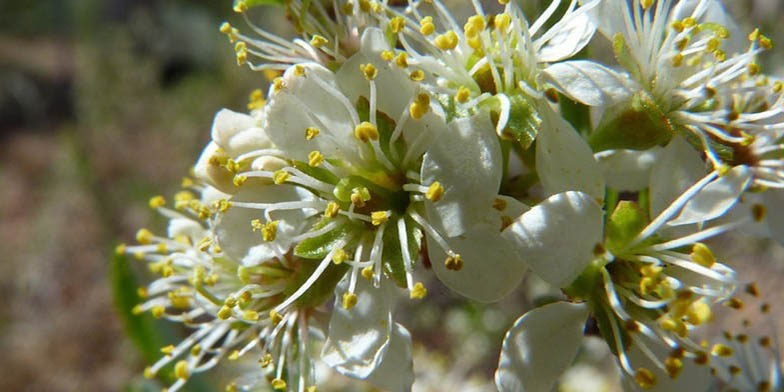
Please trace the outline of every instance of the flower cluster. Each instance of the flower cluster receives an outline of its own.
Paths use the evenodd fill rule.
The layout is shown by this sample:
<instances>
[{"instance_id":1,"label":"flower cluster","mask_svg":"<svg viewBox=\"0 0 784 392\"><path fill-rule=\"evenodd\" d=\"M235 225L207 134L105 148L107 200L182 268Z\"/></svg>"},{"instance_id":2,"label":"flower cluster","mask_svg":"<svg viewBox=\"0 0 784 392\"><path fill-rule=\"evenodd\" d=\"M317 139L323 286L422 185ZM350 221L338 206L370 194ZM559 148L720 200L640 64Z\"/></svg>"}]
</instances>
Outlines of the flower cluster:
<instances>
[{"instance_id":1,"label":"flower cluster","mask_svg":"<svg viewBox=\"0 0 784 392\"><path fill-rule=\"evenodd\" d=\"M225 23L219 29L233 42L238 64L272 75L267 93L253 91L246 114L224 109L216 113L209 141L170 209L160 195L149 203L170 221L167 236L139 230L136 245L117 249L145 261L161 277L139 291L148 299L136 309L192 327L195 332L176 346L163 347L163 358L145 371L148 376L173 362L177 380L168 391L180 389L191 374L207 370L226 358L253 356L262 364L255 375L228 385L227 390L247 390L265 381L275 390L316 391L314 361L321 360L341 374L368 381L385 390L410 391L414 376L410 333L394 320L394 305L401 295L418 302L428 296L423 277L430 272L457 294L482 302L495 302L517 288L527 270L564 293L563 300L528 311L512 325L503 342L495 380L500 391L549 391L574 358L584 335L593 331L608 343L628 384L641 389L686 390L684 385L709 385L710 369L747 359L739 344L697 339L697 329L712 321L716 304L742 308L737 292L760 293L711 248L710 239L731 231L756 232L784 243L784 143L784 83L761 72L757 56L774 45L760 31L742 34L717 0L555 0L531 21L514 1L501 0L488 13L478 0L471 1L475 13L461 25L439 0L288 0L285 8L301 37L289 41L263 30L252 22L254 1L234 2L253 35ZM589 42L607 39L617 62L605 64L587 57ZM744 391L773 386L768 378Z\"/></svg>"}]
</instances>

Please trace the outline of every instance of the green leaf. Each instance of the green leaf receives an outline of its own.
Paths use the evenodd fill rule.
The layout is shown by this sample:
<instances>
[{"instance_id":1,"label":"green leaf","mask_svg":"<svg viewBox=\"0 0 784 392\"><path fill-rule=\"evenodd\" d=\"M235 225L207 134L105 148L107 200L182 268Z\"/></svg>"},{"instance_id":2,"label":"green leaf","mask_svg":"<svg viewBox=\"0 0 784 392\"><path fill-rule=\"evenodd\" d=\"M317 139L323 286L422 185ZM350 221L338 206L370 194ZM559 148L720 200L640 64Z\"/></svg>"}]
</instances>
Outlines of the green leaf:
<instances>
[{"instance_id":1,"label":"green leaf","mask_svg":"<svg viewBox=\"0 0 784 392\"><path fill-rule=\"evenodd\" d=\"M390 220L386 227L383 236L383 247L382 260L385 273L395 281L398 286L405 288L407 284L406 279L406 273L401 248L399 232L397 228L397 221ZM413 264L418 258L423 234L419 228L410 218L406 217L405 219L407 235L409 256Z\"/></svg>"},{"instance_id":2,"label":"green leaf","mask_svg":"<svg viewBox=\"0 0 784 392\"><path fill-rule=\"evenodd\" d=\"M234 0L233 4L235 8L239 3L245 3L248 8L251 8L259 6L266 5L285 6L285 0Z\"/></svg>"},{"instance_id":3,"label":"green leaf","mask_svg":"<svg viewBox=\"0 0 784 392\"><path fill-rule=\"evenodd\" d=\"M295 248L294 252L297 256L309 259L323 259L338 243L343 242L347 244L361 231L363 223L350 221L345 218L342 223L335 228L324 234L301 241ZM314 226L310 231L314 231L322 228L334 219L325 217Z\"/></svg>"}]
</instances>

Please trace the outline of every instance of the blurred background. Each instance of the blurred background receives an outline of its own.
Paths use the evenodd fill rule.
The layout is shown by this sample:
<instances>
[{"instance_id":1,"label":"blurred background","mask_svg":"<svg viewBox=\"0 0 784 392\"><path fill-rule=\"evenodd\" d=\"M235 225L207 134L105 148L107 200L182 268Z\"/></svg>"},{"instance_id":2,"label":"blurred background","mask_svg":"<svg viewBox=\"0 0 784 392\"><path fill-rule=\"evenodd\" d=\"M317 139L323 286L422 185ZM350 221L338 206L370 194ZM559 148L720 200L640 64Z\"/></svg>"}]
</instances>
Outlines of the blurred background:
<instances>
[{"instance_id":1,"label":"blurred background","mask_svg":"<svg viewBox=\"0 0 784 392\"><path fill-rule=\"evenodd\" d=\"M122 300L114 301L117 280L144 282L148 279L140 265L113 262L113 247L120 242L130 242L139 227L162 230L165 222L146 207L150 196L174 193L208 139L212 116L222 107L243 111L249 92L266 84L264 76L235 65L233 49L216 29L224 19L243 25L231 12L230 0L39 0L35 2L0 0L0 297L4 302L0 309L0 391L98 391L159 390L160 386L139 376L147 361L154 360L160 346L175 342L184 331L143 318L130 318ZM428 301L416 307L406 303L397 314L415 338L418 391L458 390L493 391L492 378L503 333L516 317L532 306L531 299L548 291L534 280L498 305L488 306L457 300L433 279ZM784 263L781 250L764 241L741 239L721 244L744 278L758 281L765 294L777 296ZM728 6L747 30L757 25L777 42L784 42L784 30L774 28L784 13L784 5L778 0L733 0ZM601 345L588 339L583 359L586 364L573 371L581 377L600 381L599 390L617 391L611 363ZM280 9L267 8L254 14L259 24L284 35L292 35ZM783 75L784 51L764 58L768 73ZM190 382L186 390L205 391L220 384L203 377ZM322 390L349 390L345 381L337 377ZM523 1L532 10L550 1ZM354 390L369 390L362 384L351 383ZM569 382L565 379L560 390L570 391Z\"/></svg>"}]
</instances>

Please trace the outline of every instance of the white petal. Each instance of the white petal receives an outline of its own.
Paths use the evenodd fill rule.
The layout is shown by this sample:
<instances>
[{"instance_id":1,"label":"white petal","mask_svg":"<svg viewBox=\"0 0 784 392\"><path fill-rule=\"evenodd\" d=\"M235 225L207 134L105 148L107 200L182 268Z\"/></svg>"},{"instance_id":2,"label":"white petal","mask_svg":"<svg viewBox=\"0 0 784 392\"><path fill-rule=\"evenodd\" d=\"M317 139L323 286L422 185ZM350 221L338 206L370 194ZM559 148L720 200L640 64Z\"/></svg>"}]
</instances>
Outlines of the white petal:
<instances>
[{"instance_id":1,"label":"white petal","mask_svg":"<svg viewBox=\"0 0 784 392\"><path fill-rule=\"evenodd\" d=\"M410 334L406 328L396 322L385 354L381 362L378 366L366 380L381 390L393 392L407 392L411 390L414 378L412 355L412 340Z\"/></svg>"},{"instance_id":2,"label":"white petal","mask_svg":"<svg viewBox=\"0 0 784 392\"><path fill-rule=\"evenodd\" d=\"M593 152L587 143L567 121L545 106L542 112L545 120L542 124L542 128L537 137L536 154L536 166L543 186L547 194L550 195L566 191L581 191L589 194L598 200L603 200L605 191L605 184L601 168L594 158Z\"/></svg>"},{"instance_id":3,"label":"white petal","mask_svg":"<svg viewBox=\"0 0 784 392\"><path fill-rule=\"evenodd\" d=\"M674 220L669 222L670 225L675 226L694 223L699 223L714 219L721 216L731 208L735 204L742 193L751 182L751 172L747 166L737 166L724 175L713 181L707 185L686 204L678 217Z\"/></svg>"},{"instance_id":4,"label":"white petal","mask_svg":"<svg viewBox=\"0 0 784 392\"><path fill-rule=\"evenodd\" d=\"M553 64L543 70L544 80L569 97L586 105L593 106L602 106L614 104L630 97L633 92L630 88L627 75L613 70L598 63L586 60L576 60Z\"/></svg>"},{"instance_id":5,"label":"white petal","mask_svg":"<svg viewBox=\"0 0 784 392\"><path fill-rule=\"evenodd\" d=\"M258 121L253 117L245 114L232 111L228 109L222 109L216 113L213 122L211 133L213 141L225 150L230 156L234 156L257 149L269 148L271 144L266 134L259 127Z\"/></svg>"},{"instance_id":6,"label":"white petal","mask_svg":"<svg viewBox=\"0 0 784 392\"><path fill-rule=\"evenodd\" d=\"M445 189L442 199L434 203L426 201L427 216L430 223L434 225L440 232L450 236L460 235L476 223L486 219L485 213L498 193L502 172L501 149L488 114L484 112L472 117L454 120L445 134L428 150L423 159L421 172L423 184L428 186L437 180Z\"/></svg>"},{"instance_id":7,"label":"white petal","mask_svg":"<svg viewBox=\"0 0 784 392\"><path fill-rule=\"evenodd\" d=\"M434 271L441 282L454 291L469 298L483 302L494 302L502 298L518 286L524 275L527 266L517 253L512 243L501 237L500 224L493 226L482 224L473 227L461 235L447 239L449 246L460 255L463 261L463 267L460 271L448 270L445 266L446 255L436 244L432 244L427 248Z\"/></svg>"},{"instance_id":8,"label":"white petal","mask_svg":"<svg viewBox=\"0 0 784 392\"><path fill-rule=\"evenodd\" d=\"M207 234L206 230L197 222L193 220L184 218L169 219L167 234L169 238L174 238L181 235L185 236L195 243L203 239Z\"/></svg>"},{"instance_id":9,"label":"white petal","mask_svg":"<svg viewBox=\"0 0 784 392\"><path fill-rule=\"evenodd\" d=\"M662 149L657 147L646 151L626 150L608 150L595 154L596 159L602 168L608 186L620 191L638 191L648 187L649 180L651 169Z\"/></svg>"},{"instance_id":10,"label":"white petal","mask_svg":"<svg viewBox=\"0 0 784 392\"><path fill-rule=\"evenodd\" d=\"M650 182L651 217L657 216L687 189L706 174L705 166L698 152L682 137L676 135L664 149L651 169Z\"/></svg>"},{"instance_id":11,"label":"white petal","mask_svg":"<svg viewBox=\"0 0 784 392\"><path fill-rule=\"evenodd\" d=\"M585 47L592 38L597 26L587 12L575 17L566 24L562 26L556 26L560 30L545 43L542 47L538 49L538 58L539 62L556 62L573 56ZM595 1L585 6L592 6L599 1Z\"/></svg>"},{"instance_id":12,"label":"white petal","mask_svg":"<svg viewBox=\"0 0 784 392\"><path fill-rule=\"evenodd\" d=\"M377 68L378 72L375 82L377 90L377 109L396 119L407 109L408 102L414 94L417 86L410 80L406 71L391 62L384 61L380 56L382 51L390 49L383 31L377 28L368 28L363 33L361 43L361 49L346 61L337 72L337 79L341 89L345 91L351 103L355 104L360 96L370 99L369 90L369 83L360 69L360 65L372 64Z\"/></svg>"},{"instance_id":13,"label":"white petal","mask_svg":"<svg viewBox=\"0 0 784 392\"><path fill-rule=\"evenodd\" d=\"M277 237L274 242L264 242L260 232L252 230L251 221L256 218L265 223L263 210L238 207L234 206L228 209L221 217L216 226L215 230L221 249L233 260L247 266L257 265L264 261L286 253L291 245L290 238L298 234L298 230L308 215L308 211L300 209L281 211L274 211L270 214L273 220L278 220ZM309 200L313 197L307 192L297 187L286 185L248 185L240 187L240 191L230 200L234 202L269 203Z\"/></svg>"},{"instance_id":14,"label":"white petal","mask_svg":"<svg viewBox=\"0 0 784 392\"><path fill-rule=\"evenodd\" d=\"M495 374L496 384L500 392L550 392L555 382L571 363L576 355L583 337L584 328L588 313L588 307L584 304L575 304L564 302L555 302L530 311L519 318L505 336L497 370Z\"/></svg>"},{"instance_id":15,"label":"white petal","mask_svg":"<svg viewBox=\"0 0 784 392\"><path fill-rule=\"evenodd\" d=\"M538 276L551 285L562 288L572 283L575 279L593 259L593 251L596 245L602 242L603 231L602 227L603 223L601 206L590 195L579 192L564 192L550 197L519 217L512 225L503 232L503 236L515 245L520 256Z\"/></svg>"},{"instance_id":16,"label":"white petal","mask_svg":"<svg viewBox=\"0 0 784 392\"><path fill-rule=\"evenodd\" d=\"M264 130L274 145L287 153L287 158L305 160L310 151L319 150L328 158L338 157L352 159L356 158L356 142L353 135L354 123L349 109L337 99L343 94L339 91L334 73L317 64L300 64L305 70L305 75L297 76L295 67L291 67L283 74L283 89L271 95L265 109L266 122ZM323 133L308 142L305 138L305 130L309 127L315 127Z\"/></svg>"},{"instance_id":17,"label":"white petal","mask_svg":"<svg viewBox=\"0 0 784 392\"><path fill-rule=\"evenodd\" d=\"M397 295L394 285L386 279L381 279L381 287L375 288L370 281L361 278L357 280L356 294L357 302L355 306L348 310L342 306L342 297L348 287L348 276L341 281L336 290L336 298L330 323L328 336L322 351L322 359L341 374L360 379L367 379L379 365L388 349L393 328L392 311Z\"/></svg>"},{"instance_id":18,"label":"white petal","mask_svg":"<svg viewBox=\"0 0 784 392\"><path fill-rule=\"evenodd\" d=\"M237 189L233 182L234 175L222 166L210 164L210 160L214 157L218 157L227 158L227 155L219 145L212 140L205 147L193 168L194 176L205 183L213 186L224 192L231 193L236 192Z\"/></svg>"}]
</instances>

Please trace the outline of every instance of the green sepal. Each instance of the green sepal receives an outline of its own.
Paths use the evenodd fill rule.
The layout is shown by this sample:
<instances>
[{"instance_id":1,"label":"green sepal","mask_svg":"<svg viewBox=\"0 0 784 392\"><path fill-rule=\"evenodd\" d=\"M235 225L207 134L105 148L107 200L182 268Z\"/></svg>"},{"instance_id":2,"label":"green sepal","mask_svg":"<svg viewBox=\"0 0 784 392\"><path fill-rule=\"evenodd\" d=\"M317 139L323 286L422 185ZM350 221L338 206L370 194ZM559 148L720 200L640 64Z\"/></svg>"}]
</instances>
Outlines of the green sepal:
<instances>
[{"instance_id":1,"label":"green sepal","mask_svg":"<svg viewBox=\"0 0 784 392\"><path fill-rule=\"evenodd\" d=\"M337 265L331 262L319 277L295 302L299 307L315 307L320 305L327 301L334 293L335 288L350 267L345 263ZM298 272L297 278L288 285L284 291L286 297L291 296L298 288L302 286L305 282L313 273L318 266L318 263L303 262Z\"/></svg>"},{"instance_id":2,"label":"green sepal","mask_svg":"<svg viewBox=\"0 0 784 392\"><path fill-rule=\"evenodd\" d=\"M643 230L648 223L648 216L639 206L636 202L623 200L619 202L607 221L605 231L607 248L613 253L617 254L624 250L629 243Z\"/></svg>"},{"instance_id":3,"label":"green sepal","mask_svg":"<svg viewBox=\"0 0 784 392\"><path fill-rule=\"evenodd\" d=\"M296 256L308 259L323 259L338 243L343 242L347 245L362 229L363 223L344 219L342 223L328 232L321 235L300 241L295 247L294 252ZM312 231L319 230L334 219L325 217L310 230Z\"/></svg>"},{"instance_id":4,"label":"green sepal","mask_svg":"<svg viewBox=\"0 0 784 392\"><path fill-rule=\"evenodd\" d=\"M535 140L542 122L542 120L536 108L524 95L518 94L519 95L508 96L510 103L510 111L508 121L501 133L501 137L508 140L515 140L525 149L529 148ZM492 120L496 125L499 120L501 108L499 99L494 97L483 102L490 106Z\"/></svg>"},{"instance_id":5,"label":"green sepal","mask_svg":"<svg viewBox=\"0 0 784 392\"><path fill-rule=\"evenodd\" d=\"M407 287L406 274L400 243L399 231L397 227L396 221L390 220L383 234L383 247L382 260L385 272L387 276L392 278L399 287L403 288ZM420 228L410 218L406 217L405 220L408 244L408 248L409 256L413 264L418 258L423 234Z\"/></svg>"},{"instance_id":6,"label":"green sepal","mask_svg":"<svg viewBox=\"0 0 784 392\"><path fill-rule=\"evenodd\" d=\"M380 111L376 111L376 124L379 135L379 146L382 151L395 165L399 165L402 158L405 154L407 147L406 142L402 136L395 141L395 149L398 153L398 159L394 161L394 157L390 152L390 140L396 126L396 122L389 116L385 113ZM356 106L360 121L369 121L369 102L367 98L360 96L357 101Z\"/></svg>"},{"instance_id":7,"label":"green sepal","mask_svg":"<svg viewBox=\"0 0 784 392\"><path fill-rule=\"evenodd\" d=\"M608 109L596 129L590 136L588 141L594 152L617 149L645 150L668 143L674 132L673 127L649 94L641 90L631 98L631 102L622 102Z\"/></svg>"},{"instance_id":8,"label":"green sepal","mask_svg":"<svg viewBox=\"0 0 784 392\"><path fill-rule=\"evenodd\" d=\"M559 93L559 104L563 117L583 136L590 134L592 129L590 111L590 107L579 102L573 100L564 95Z\"/></svg>"}]
</instances>

